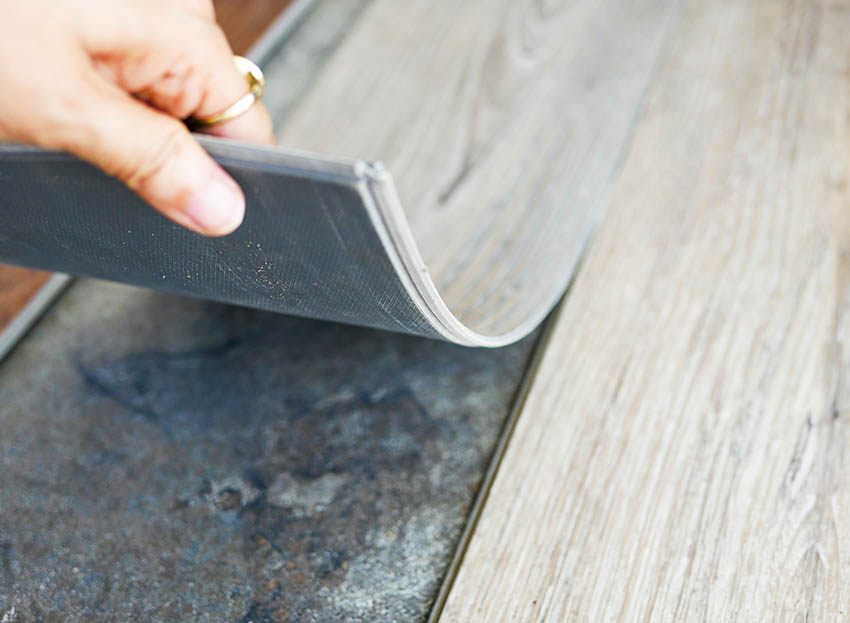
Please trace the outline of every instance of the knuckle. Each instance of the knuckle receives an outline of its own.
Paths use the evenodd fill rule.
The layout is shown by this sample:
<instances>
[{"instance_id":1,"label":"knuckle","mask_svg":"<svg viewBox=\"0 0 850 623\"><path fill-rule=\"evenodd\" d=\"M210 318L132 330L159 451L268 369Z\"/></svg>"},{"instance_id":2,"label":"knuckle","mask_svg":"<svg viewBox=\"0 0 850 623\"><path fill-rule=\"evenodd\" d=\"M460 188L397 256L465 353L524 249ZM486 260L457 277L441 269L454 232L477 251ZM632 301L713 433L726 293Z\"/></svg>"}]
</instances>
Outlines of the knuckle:
<instances>
[{"instance_id":1,"label":"knuckle","mask_svg":"<svg viewBox=\"0 0 850 623\"><path fill-rule=\"evenodd\" d=\"M170 94L171 107L170 112L179 118L186 118L197 110L202 96L199 79L196 71L186 70L179 79L174 82L179 83Z\"/></svg>"},{"instance_id":2,"label":"knuckle","mask_svg":"<svg viewBox=\"0 0 850 623\"><path fill-rule=\"evenodd\" d=\"M178 68L174 73L169 73L160 80L150 89L151 93L147 101L153 106L178 118L186 118L196 110L201 97L198 81L194 77L194 72L188 68L182 69Z\"/></svg>"},{"instance_id":3,"label":"knuckle","mask_svg":"<svg viewBox=\"0 0 850 623\"><path fill-rule=\"evenodd\" d=\"M175 116L182 119L188 118L194 111L197 107L196 103L197 98L187 94L180 94L171 100L167 106L167 109Z\"/></svg>"}]
</instances>

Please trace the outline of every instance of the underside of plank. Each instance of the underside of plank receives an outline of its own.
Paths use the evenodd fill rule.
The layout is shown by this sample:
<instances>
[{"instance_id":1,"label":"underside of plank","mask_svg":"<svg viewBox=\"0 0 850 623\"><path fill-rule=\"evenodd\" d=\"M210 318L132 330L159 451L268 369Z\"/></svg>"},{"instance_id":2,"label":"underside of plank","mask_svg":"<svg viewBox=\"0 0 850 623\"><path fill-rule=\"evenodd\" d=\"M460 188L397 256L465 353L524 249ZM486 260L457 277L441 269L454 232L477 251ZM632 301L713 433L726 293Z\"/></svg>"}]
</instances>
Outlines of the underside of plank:
<instances>
[{"instance_id":1,"label":"underside of plank","mask_svg":"<svg viewBox=\"0 0 850 623\"><path fill-rule=\"evenodd\" d=\"M847 474L850 354L846 346L850 295L848 163L850 159L850 13L844 3L810 0L771 2L691 1L668 51L615 193L609 216L568 299L444 611L441 621L843 621L850 598L850 487Z\"/></svg>"}]
</instances>

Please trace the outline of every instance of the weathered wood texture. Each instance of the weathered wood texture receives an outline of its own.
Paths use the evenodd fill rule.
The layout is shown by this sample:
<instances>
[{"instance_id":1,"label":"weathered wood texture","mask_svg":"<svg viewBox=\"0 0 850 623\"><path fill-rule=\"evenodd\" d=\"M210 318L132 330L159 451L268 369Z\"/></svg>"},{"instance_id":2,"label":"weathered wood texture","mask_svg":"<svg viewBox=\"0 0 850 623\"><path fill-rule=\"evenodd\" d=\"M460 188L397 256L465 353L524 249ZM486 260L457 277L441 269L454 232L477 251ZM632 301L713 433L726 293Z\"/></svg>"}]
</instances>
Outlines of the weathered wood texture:
<instances>
[{"instance_id":1,"label":"weathered wood texture","mask_svg":"<svg viewBox=\"0 0 850 623\"><path fill-rule=\"evenodd\" d=\"M280 145L332 155L382 160L394 177L411 228L427 269L448 307L466 326L485 334L500 334L537 321L561 295L604 205L671 16L677 12L677 3L666 0L604 0L600 2L516 0L373 0L308 91L278 130ZM269 72L271 82L286 81L286 75Z\"/></svg>"},{"instance_id":2,"label":"weathered wood texture","mask_svg":"<svg viewBox=\"0 0 850 623\"><path fill-rule=\"evenodd\" d=\"M246 52L291 0L251 0L247 2L238 0L214 0L218 20L228 37L235 52L240 53ZM33 298L50 277L50 273L3 265L0 265L0 334Z\"/></svg>"},{"instance_id":3,"label":"weathered wood texture","mask_svg":"<svg viewBox=\"0 0 850 623\"><path fill-rule=\"evenodd\" d=\"M745 2L690 1L667 54L614 195L611 212L568 299L441 620L445 621L837 621L846 618L850 601L850 493L848 469L850 256L848 173L850 157L850 8L846 3L812 0Z\"/></svg>"}]
</instances>

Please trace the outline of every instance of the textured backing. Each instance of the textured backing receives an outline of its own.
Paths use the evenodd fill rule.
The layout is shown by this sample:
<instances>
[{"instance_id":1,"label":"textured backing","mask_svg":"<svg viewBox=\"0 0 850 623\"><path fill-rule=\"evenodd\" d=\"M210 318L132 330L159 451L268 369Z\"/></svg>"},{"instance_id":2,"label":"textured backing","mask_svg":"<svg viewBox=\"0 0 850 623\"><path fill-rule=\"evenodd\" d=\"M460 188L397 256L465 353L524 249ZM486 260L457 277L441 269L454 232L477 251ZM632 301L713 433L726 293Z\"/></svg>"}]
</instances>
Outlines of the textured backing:
<instances>
[{"instance_id":1,"label":"textured backing","mask_svg":"<svg viewBox=\"0 0 850 623\"><path fill-rule=\"evenodd\" d=\"M277 150L249 147L214 139L201 139L204 145L241 185L248 199L245 222L234 234L221 238L208 238L192 233L161 216L114 179L70 155L10 145L0 147L0 262L90 276L277 312L412 333L430 337L440 337L409 297L386 253L369 214L367 184L357 172L363 163L331 164L297 156L300 165L308 164L310 171L292 166L292 157Z\"/></svg>"}]
</instances>

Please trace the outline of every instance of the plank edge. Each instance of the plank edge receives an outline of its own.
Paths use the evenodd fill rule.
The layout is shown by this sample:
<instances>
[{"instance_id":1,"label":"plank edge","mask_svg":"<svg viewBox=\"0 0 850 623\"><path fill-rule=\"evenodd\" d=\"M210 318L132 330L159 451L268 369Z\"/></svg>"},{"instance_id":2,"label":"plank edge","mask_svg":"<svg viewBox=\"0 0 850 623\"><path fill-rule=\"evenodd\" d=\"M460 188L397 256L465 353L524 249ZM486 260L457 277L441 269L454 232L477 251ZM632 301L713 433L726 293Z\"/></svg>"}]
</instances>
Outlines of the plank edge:
<instances>
[{"instance_id":1,"label":"plank edge","mask_svg":"<svg viewBox=\"0 0 850 623\"><path fill-rule=\"evenodd\" d=\"M527 367L520 384L512 398L510 410L495 445L471 508L455 549L428 615L424 623L439 623L443 611L447 602L471 541L488 500L490 491L498 473L504 456L529 395L552 337L561 310L581 266L578 266L566 292L550 312L542 325L540 334L536 339L527 363Z\"/></svg>"}]
</instances>

